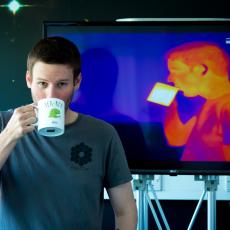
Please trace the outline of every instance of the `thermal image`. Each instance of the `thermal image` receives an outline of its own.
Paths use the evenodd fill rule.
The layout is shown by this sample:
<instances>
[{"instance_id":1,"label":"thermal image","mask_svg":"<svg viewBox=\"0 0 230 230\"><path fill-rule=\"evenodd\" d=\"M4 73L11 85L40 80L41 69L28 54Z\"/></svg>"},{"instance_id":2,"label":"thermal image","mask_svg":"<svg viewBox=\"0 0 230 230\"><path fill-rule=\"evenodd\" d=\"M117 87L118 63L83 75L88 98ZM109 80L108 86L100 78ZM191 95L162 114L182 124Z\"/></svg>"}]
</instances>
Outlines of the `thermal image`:
<instances>
[{"instance_id":1,"label":"thermal image","mask_svg":"<svg viewBox=\"0 0 230 230\"><path fill-rule=\"evenodd\" d=\"M190 42L174 48L167 53L167 62L169 73L167 81L172 84L182 92L184 96L189 98L199 96L206 99L200 110L187 121L183 122L178 110L179 102L175 99L166 109L164 121L164 131L167 141L170 146L184 146L183 153L181 159L183 161L230 161L230 94L229 69L229 57L220 47L215 44L203 42Z\"/></svg>"}]
</instances>

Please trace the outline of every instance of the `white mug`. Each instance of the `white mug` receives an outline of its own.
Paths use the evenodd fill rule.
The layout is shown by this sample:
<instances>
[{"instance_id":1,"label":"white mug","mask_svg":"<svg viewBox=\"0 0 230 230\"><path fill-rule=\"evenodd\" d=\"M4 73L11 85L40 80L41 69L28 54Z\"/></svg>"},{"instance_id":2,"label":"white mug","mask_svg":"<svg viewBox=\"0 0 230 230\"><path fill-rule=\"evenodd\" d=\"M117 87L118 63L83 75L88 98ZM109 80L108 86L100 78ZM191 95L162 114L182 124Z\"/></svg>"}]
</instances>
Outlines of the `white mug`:
<instances>
[{"instance_id":1,"label":"white mug","mask_svg":"<svg viewBox=\"0 0 230 230\"><path fill-rule=\"evenodd\" d=\"M148 96L147 101L153 102L159 104L166 106L170 106L170 105L173 101L176 95L179 90L179 88L166 84L158 82L153 86L153 87L149 95Z\"/></svg>"},{"instance_id":2,"label":"white mug","mask_svg":"<svg viewBox=\"0 0 230 230\"><path fill-rule=\"evenodd\" d=\"M65 104L63 100L56 98L46 98L38 101L36 107L37 121L35 125L37 126L37 130L40 135L52 137L61 135L64 133L65 121Z\"/></svg>"}]
</instances>

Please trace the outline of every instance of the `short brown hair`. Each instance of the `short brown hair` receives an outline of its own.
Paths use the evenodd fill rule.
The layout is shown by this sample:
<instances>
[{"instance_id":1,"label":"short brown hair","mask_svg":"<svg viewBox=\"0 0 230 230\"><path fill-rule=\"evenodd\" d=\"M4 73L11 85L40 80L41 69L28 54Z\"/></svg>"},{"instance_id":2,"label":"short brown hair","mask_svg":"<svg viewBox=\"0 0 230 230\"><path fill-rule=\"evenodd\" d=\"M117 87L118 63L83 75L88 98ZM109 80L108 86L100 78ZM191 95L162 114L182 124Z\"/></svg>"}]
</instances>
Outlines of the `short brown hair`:
<instances>
[{"instance_id":1,"label":"short brown hair","mask_svg":"<svg viewBox=\"0 0 230 230\"><path fill-rule=\"evenodd\" d=\"M27 69L32 75L32 71L34 66L36 62L40 61L49 64L64 64L68 65L73 68L73 70L74 78L79 77L78 76L80 72L80 64L81 66L80 57L80 53L76 45L72 42L62 37L54 36L56 37L50 37L42 39L36 44L35 45L29 53L28 55L27 62Z\"/></svg>"}]
</instances>

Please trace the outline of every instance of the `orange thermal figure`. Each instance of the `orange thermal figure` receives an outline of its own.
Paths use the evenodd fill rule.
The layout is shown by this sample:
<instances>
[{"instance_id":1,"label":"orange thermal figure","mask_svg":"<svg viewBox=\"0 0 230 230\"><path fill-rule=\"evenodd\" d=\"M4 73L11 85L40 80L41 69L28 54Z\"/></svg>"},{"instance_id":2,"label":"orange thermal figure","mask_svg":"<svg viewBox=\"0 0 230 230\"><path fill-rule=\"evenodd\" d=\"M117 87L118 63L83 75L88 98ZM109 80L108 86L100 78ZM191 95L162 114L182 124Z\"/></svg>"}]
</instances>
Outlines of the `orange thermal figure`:
<instances>
[{"instance_id":1,"label":"orange thermal figure","mask_svg":"<svg viewBox=\"0 0 230 230\"><path fill-rule=\"evenodd\" d=\"M168 66L169 72L168 81L173 83L175 87L181 90L186 97L202 96L206 101L201 110L186 123L182 123L178 110L178 103L175 99L167 109L164 124L164 130L169 145L174 146L185 146L181 161L223 161L230 160L230 85L228 73L229 67L229 58L218 45L202 42L198 43L190 43L177 47L169 52L167 56Z\"/></svg>"}]
</instances>

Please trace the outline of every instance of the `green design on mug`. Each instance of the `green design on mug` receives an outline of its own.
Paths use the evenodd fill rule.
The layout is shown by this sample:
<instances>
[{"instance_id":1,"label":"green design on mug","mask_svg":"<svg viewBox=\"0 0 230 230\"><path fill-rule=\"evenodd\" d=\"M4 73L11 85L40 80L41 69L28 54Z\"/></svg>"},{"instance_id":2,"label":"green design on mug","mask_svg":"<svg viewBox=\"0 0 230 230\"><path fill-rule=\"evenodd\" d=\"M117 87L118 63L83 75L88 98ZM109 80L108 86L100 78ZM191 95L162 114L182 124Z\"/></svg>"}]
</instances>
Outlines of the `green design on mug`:
<instances>
[{"instance_id":1,"label":"green design on mug","mask_svg":"<svg viewBox=\"0 0 230 230\"><path fill-rule=\"evenodd\" d=\"M53 118L57 118L60 117L60 110L56 108L52 108L54 109L51 109L49 113L49 117Z\"/></svg>"}]
</instances>

